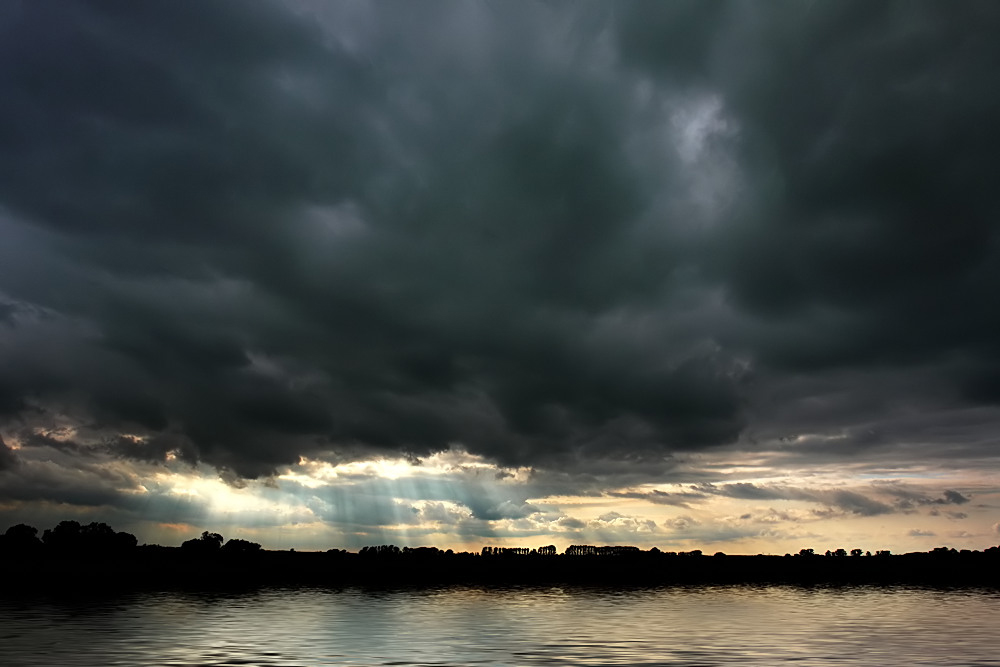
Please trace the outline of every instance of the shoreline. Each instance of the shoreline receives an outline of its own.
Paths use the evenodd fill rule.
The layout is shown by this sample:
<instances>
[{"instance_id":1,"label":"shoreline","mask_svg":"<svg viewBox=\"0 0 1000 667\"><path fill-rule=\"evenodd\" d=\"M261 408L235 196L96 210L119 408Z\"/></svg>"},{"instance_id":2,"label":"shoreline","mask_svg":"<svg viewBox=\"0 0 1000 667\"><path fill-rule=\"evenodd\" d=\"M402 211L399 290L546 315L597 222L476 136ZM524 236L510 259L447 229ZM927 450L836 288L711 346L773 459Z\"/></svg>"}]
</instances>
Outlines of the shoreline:
<instances>
[{"instance_id":1,"label":"shoreline","mask_svg":"<svg viewBox=\"0 0 1000 667\"><path fill-rule=\"evenodd\" d=\"M585 586L758 585L851 586L915 585L1000 588L1000 554L989 552L927 552L882 556L838 557L814 556L702 556L641 553L632 555L594 556L545 555L485 556L476 554L388 555L365 556L344 552L263 551L239 555L192 555L170 547L138 547L130 554L44 554L0 558L0 565L7 574L6 592L91 592L103 590L163 588L203 589L272 586L404 586L409 587L465 585L483 586L558 585Z\"/></svg>"}]
</instances>

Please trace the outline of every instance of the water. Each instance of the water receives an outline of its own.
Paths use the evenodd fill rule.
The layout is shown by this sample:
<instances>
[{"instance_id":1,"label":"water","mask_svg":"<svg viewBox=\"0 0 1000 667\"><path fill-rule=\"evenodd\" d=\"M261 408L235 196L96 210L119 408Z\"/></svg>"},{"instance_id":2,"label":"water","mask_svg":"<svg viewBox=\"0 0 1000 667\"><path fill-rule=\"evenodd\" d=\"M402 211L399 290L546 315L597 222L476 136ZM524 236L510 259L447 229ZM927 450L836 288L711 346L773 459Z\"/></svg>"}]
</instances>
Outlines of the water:
<instances>
[{"instance_id":1,"label":"water","mask_svg":"<svg viewBox=\"0 0 1000 667\"><path fill-rule=\"evenodd\" d=\"M310 666L327 665L913 665L1000 665L996 635L1000 627L1000 591L888 588L807 589L790 587L713 587L616 590L541 588L495 590L459 588L385 591L301 589L269 589L240 594L136 593L100 599L0 598L0 664L7 666L224 665Z\"/></svg>"}]
</instances>

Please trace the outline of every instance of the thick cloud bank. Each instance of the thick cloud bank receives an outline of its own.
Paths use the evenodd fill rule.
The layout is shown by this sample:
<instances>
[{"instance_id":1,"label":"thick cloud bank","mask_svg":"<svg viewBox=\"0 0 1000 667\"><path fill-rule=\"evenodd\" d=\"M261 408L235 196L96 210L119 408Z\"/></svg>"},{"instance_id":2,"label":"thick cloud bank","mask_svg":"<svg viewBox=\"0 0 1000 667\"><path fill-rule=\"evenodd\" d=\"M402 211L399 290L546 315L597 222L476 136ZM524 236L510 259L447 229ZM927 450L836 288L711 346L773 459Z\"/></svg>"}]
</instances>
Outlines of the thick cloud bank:
<instances>
[{"instance_id":1,"label":"thick cloud bank","mask_svg":"<svg viewBox=\"0 0 1000 667\"><path fill-rule=\"evenodd\" d=\"M156 462L171 454L252 478L308 457L340 461L382 452L423 456L455 445L504 465L587 473L627 470L659 475L678 457L704 451L756 452L782 464L866 460L881 465L994 458L1000 395L1000 204L994 192L1000 143L1000 5L993 2L615 2L104 3L6 2L0 12L0 425L25 442L40 429L66 428L123 457ZM0 470L16 467L16 451L0 443Z\"/></svg>"}]
</instances>

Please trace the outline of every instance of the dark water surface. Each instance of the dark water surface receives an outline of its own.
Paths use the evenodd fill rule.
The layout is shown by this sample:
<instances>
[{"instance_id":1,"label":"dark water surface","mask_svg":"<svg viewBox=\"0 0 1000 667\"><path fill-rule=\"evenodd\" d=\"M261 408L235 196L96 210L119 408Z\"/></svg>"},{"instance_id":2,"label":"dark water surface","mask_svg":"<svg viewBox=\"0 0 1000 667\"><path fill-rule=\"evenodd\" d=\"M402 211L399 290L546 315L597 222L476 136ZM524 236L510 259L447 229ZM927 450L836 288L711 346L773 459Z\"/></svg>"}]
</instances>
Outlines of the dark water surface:
<instances>
[{"instance_id":1,"label":"dark water surface","mask_svg":"<svg viewBox=\"0 0 1000 667\"><path fill-rule=\"evenodd\" d=\"M567 588L517 588L498 590L458 587L436 590L368 591L364 590L268 589L245 593L134 593L108 598L0 598L0 665L90 666L105 665L701 665L1000 665L1000 595L997 591L894 588L707 587L616 590Z\"/></svg>"}]
</instances>

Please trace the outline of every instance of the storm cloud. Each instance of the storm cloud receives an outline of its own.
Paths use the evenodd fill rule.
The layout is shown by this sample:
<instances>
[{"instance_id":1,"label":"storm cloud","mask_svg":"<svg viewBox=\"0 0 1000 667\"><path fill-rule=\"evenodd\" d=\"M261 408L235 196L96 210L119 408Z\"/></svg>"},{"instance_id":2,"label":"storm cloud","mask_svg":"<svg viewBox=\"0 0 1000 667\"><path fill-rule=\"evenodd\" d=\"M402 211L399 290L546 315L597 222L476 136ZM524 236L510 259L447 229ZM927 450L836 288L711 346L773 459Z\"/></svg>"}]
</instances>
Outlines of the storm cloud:
<instances>
[{"instance_id":1,"label":"storm cloud","mask_svg":"<svg viewBox=\"0 0 1000 667\"><path fill-rule=\"evenodd\" d=\"M217 467L236 479L270 474L307 456L337 462L380 454L422 456L457 446L502 465L591 474L610 465L651 477L691 453L766 454L789 463L871 461L876 465L995 459L1000 393L1000 242L994 181L1000 152L999 5L991 2L791 2L549 3L508 2L220 3L34 2L0 6L0 418L7 433L68 423L117 456L153 463L172 456ZM843 494L829 503L864 516L893 510L882 502ZM534 511L521 500L474 509L476 516L516 519ZM0 470L13 466L15 451L0 443ZM682 506L691 498L664 496L653 501Z\"/></svg>"},{"instance_id":2,"label":"storm cloud","mask_svg":"<svg viewBox=\"0 0 1000 667\"><path fill-rule=\"evenodd\" d=\"M0 438L0 471L6 470L14 467L18 464L18 459L12 449L6 445L1 435Z\"/></svg>"}]
</instances>

